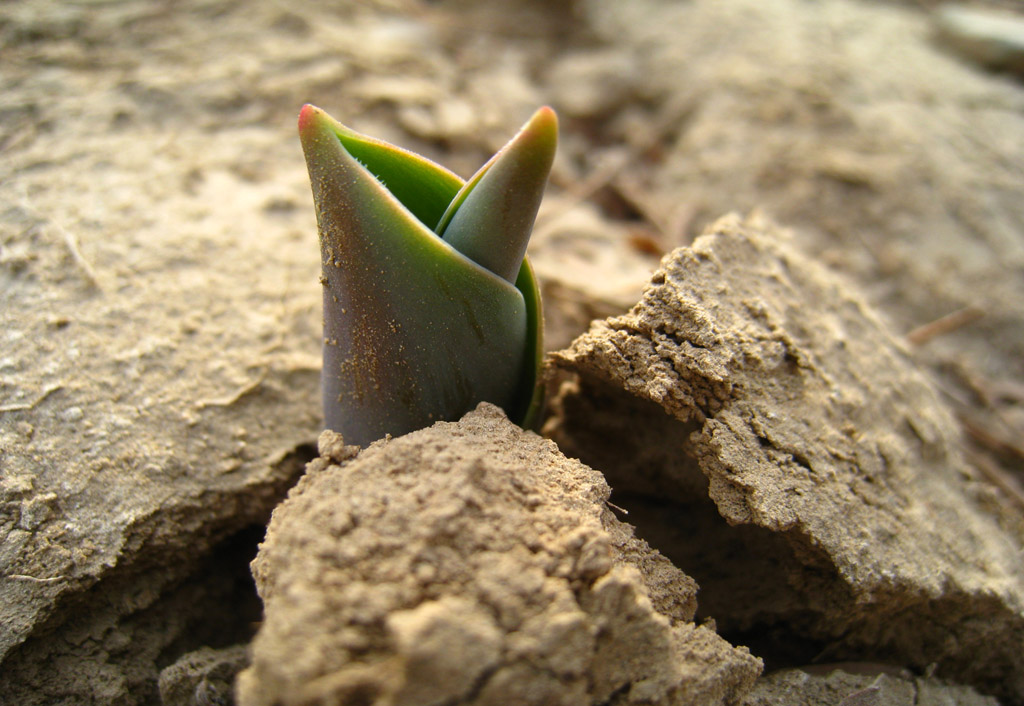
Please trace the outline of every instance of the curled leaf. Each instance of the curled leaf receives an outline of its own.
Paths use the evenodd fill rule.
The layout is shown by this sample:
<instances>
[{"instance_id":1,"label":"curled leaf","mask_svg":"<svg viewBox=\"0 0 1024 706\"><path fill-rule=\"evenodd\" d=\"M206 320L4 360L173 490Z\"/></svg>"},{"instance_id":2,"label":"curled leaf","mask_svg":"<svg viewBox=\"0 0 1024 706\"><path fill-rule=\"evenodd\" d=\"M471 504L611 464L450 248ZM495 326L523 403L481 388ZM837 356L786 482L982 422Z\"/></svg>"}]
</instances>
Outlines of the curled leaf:
<instances>
[{"instance_id":1,"label":"curled leaf","mask_svg":"<svg viewBox=\"0 0 1024 706\"><path fill-rule=\"evenodd\" d=\"M468 189L456 175L422 157L348 129L317 108L306 105L300 115L299 130L311 180L320 236L324 297L324 364L322 381L326 427L341 432L348 442L364 445L388 434L402 434L444 419L456 419L483 400L499 404L519 423L529 423L539 410L541 335L540 299L536 279L523 254L553 155L556 127L551 109L542 109L517 137L486 166ZM490 261L501 261L501 274L474 258L522 238L519 255L503 253ZM530 212L528 225L520 215L495 216L495 211L518 204ZM508 198L504 187L523 187L523 198ZM441 238L434 228L444 223L453 241Z\"/></svg>"}]
</instances>

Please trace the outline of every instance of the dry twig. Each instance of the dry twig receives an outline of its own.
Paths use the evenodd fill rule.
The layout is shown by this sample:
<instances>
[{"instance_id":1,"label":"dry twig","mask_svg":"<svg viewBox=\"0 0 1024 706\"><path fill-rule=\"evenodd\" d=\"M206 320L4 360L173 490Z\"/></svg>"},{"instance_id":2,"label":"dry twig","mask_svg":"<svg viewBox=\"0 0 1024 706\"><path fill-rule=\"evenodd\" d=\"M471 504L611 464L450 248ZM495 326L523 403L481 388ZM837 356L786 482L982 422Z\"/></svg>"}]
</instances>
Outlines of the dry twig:
<instances>
[{"instance_id":1,"label":"dry twig","mask_svg":"<svg viewBox=\"0 0 1024 706\"><path fill-rule=\"evenodd\" d=\"M936 337L947 334L971 323L983 317L985 312L980 308L974 305L969 305L916 328L909 332L906 337L909 342L914 345L921 345Z\"/></svg>"}]
</instances>

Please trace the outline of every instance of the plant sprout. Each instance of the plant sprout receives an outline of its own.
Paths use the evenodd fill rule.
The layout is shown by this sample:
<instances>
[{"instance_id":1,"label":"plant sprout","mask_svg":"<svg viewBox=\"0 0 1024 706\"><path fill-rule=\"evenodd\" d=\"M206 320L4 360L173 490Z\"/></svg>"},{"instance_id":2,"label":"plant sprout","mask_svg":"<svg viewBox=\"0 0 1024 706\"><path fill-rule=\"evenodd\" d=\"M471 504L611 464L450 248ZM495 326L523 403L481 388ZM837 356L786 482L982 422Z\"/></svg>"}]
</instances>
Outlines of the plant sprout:
<instances>
[{"instance_id":1,"label":"plant sprout","mask_svg":"<svg viewBox=\"0 0 1024 706\"><path fill-rule=\"evenodd\" d=\"M340 432L348 443L365 445L385 436L403 434L442 420L455 420L484 400L502 406L512 420L526 427L537 421L542 400L540 379L542 320L538 284L525 253L557 144L557 119L551 108L540 108L515 137L467 181L422 156L353 131L312 105L305 105L299 119L299 132L311 181L320 237L324 314L322 390L326 428Z\"/></svg>"}]
</instances>

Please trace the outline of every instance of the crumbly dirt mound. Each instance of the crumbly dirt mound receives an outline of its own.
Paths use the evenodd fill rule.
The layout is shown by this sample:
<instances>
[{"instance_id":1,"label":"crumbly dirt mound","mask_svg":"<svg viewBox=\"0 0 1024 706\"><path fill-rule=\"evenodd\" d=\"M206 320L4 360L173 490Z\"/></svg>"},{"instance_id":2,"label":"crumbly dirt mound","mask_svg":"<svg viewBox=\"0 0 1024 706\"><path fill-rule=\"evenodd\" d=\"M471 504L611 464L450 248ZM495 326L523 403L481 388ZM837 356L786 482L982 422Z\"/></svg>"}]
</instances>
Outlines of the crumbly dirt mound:
<instances>
[{"instance_id":1,"label":"crumbly dirt mound","mask_svg":"<svg viewBox=\"0 0 1024 706\"><path fill-rule=\"evenodd\" d=\"M639 304L627 315L600 322L553 361L577 376L562 387L559 414L548 429L564 451L605 472L644 535L703 585L702 605L730 637L745 636L770 660L809 658L814 654L785 654L785 650L820 650L833 655L870 655L921 668L937 663L941 672L1008 696L1024 694L1024 579L1017 545L979 505L977 488L960 455L957 428L929 382L861 299L838 278L785 243L785 235L764 224L731 217L720 220L692 246L667 255ZM644 430L624 443L627 428ZM701 536L699 553L686 537ZM784 624L791 637L776 632Z\"/></svg>"},{"instance_id":2,"label":"crumbly dirt mound","mask_svg":"<svg viewBox=\"0 0 1024 706\"><path fill-rule=\"evenodd\" d=\"M605 503L610 490L599 473L561 455L553 443L514 427L497 408L485 404L458 423L442 423L404 437L375 444L358 455L328 431L321 438L322 455L275 515L253 568L267 617L253 644L253 664L239 679L239 700L243 705L333 703L428 704L710 704L735 702L760 672L760 662L744 649L731 647L708 627L693 624L696 585L617 521Z\"/></svg>"}]
</instances>

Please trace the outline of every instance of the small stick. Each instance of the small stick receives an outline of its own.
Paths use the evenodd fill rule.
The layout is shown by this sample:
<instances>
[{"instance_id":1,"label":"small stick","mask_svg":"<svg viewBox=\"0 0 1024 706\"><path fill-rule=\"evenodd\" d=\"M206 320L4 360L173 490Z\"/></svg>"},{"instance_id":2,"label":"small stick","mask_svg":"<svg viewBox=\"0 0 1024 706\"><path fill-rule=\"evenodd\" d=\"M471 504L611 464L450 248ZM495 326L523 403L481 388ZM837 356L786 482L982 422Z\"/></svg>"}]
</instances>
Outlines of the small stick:
<instances>
[{"instance_id":1,"label":"small stick","mask_svg":"<svg viewBox=\"0 0 1024 706\"><path fill-rule=\"evenodd\" d=\"M90 284L98 291L102 293L104 291L97 274L95 270L80 252L75 236L58 223L51 220L51 224L60 232L75 262L85 274Z\"/></svg>"},{"instance_id":2,"label":"small stick","mask_svg":"<svg viewBox=\"0 0 1024 706\"><path fill-rule=\"evenodd\" d=\"M8 574L4 578L27 581L38 583L48 583L56 581L66 580L67 576L58 576L42 578L27 575L17 574Z\"/></svg>"},{"instance_id":3,"label":"small stick","mask_svg":"<svg viewBox=\"0 0 1024 706\"><path fill-rule=\"evenodd\" d=\"M90 285L103 294L104 290L95 270L82 254L78 246L77 238L53 218L42 214L34 207L28 197L27 192L23 192L20 199L22 207L31 212L41 223L53 226L61 235L74 261L84 273Z\"/></svg>"},{"instance_id":4,"label":"small stick","mask_svg":"<svg viewBox=\"0 0 1024 706\"><path fill-rule=\"evenodd\" d=\"M969 305L916 328L906 335L907 341L914 345L921 345L936 337L944 335L975 321L983 317L985 312L977 306Z\"/></svg>"},{"instance_id":5,"label":"small stick","mask_svg":"<svg viewBox=\"0 0 1024 706\"><path fill-rule=\"evenodd\" d=\"M883 675L879 675L871 685L848 695L841 701L840 706L875 706L881 703L882 689L880 683Z\"/></svg>"},{"instance_id":6,"label":"small stick","mask_svg":"<svg viewBox=\"0 0 1024 706\"><path fill-rule=\"evenodd\" d=\"M622 514L627 515L630 513L625 509L613 503L606 499L605 504L616 510L620 511Z\"/></svg>"},{"instance_id":7,"label":"small stick","mask_svg":"<svg viewBox=\"0 0 1024 706\"><path fill-rule=\"evenodd\" d=\"M1010 500L1020 508L1024 510L1024 490L1014 477L985 456L978 453L970 453L969 458L971 463L982 475L988 481L1008 495Z\"/></svg>"},{"instance_id":8,"label":"small stick","mask_svg":"<svg viewBox=\"0 0 1024 706\"><path fill-rule=\"evenodd\" d=\"M1011 456L1019 460L1024 460L1024 448L1013 440L1006 438L997 432L991 430L976 422L965 414L961 413L959 417L964 429L973 440L991 450L1004 455Z\"/></svg>"},{"instance_id":9,"label":"small stick","mask_svg":"<svg viewBox=\"0 0 1024 706\"><path fill-rule=\"evenodd\" d=\"M23 403L17 403L0 406L0 413L18 411L31 410L40 403L47 397L54 392L61 389L62 385L54 385L45 390L31 402Z\"/></svg>"},{"instance_id":10,"label":"small stick","mask_svg":"<svg viewBox=\"0 0 1024 706\"><path fill-rule=\"evenodd\" d=\"M258 389L267 377L267 371L264 369L256 379L244 385L231 394L225 397L198 401L195 406L200 409L204 409L208 407L228 407L234 404L240 399Z\"/></svg>"}]
</instances>

